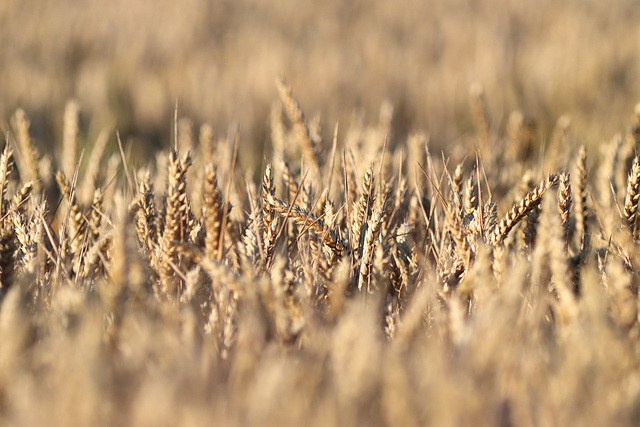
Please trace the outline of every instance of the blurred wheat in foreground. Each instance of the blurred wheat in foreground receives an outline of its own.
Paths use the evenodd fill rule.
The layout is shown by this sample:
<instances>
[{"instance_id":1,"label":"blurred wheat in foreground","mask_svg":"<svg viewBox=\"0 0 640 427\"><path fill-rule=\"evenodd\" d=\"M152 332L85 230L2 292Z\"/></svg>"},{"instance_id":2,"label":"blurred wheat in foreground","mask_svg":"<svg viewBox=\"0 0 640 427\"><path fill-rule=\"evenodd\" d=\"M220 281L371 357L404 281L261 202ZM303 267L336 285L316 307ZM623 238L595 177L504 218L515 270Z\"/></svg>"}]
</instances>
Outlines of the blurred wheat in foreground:
<instances>
[{"instance_id":1,"label":"blurred wheat in foreground","mask_svg":"<svg viewBox=\"0 0 640 427\"><path fill-rule=\"evenodd\" d=\"M550 140L542 142L530 120L517 111L510 116L504 135L495 128L481 88L472 88L470 103L478 132L450 153L432 155L427 135L416 133L401 141L394 137L391 106L384 105L377 124L335 128L333 141L325 141L319 120L308 121L290 86L277 82L282 102L271 111L271 146L261 175L241 170L242 135L217 141L212 129L204 125L198 134L182 121L171 149L137 171L127 161L127 147L107 133L85 145L75 101L67 106L59 162L41 154L30 135L28 115L17 110L0 157L0 416L3 425L102 425L169 426L224 425L526 425L637 425L640 421L640 324L638 317L640 246L640 109L632 116L629 127L593 154L572 140L568 118L561 118ZM80 157L79 148L93 146Z\"/></svg>"}]
</instances>

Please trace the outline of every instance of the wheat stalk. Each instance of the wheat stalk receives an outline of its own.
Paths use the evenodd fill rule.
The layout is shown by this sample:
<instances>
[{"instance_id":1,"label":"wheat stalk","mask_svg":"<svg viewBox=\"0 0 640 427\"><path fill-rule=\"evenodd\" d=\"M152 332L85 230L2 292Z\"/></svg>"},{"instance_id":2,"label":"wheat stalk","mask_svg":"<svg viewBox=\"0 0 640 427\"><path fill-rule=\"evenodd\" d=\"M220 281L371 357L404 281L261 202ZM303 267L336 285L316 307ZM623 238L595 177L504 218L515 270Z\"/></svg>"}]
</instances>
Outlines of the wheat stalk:
<instances>
[{"instance_id":1,"label":"wheat stalk","mask_svg":"<svg viewBox=\"0 0 640 427\"><path fill-rule=\"evenodd\" d=\"M169 181L167 189L167 204L162 244L162 252L160 274L162 289L165 294L170 297L177 297L179 286L175 273L175 266L179 264L177 244L187 241L187 201L185 175L191 161L188 153L182 158L178 158L177 153L172 150L169 163Z\"/></svg>"},{"instance_id":2,"label":"wheat stalk","mask_svg":"<svg viewBox=\"0 0 640 427\"><path fill-rule=\"evenodd\" d=\"M588 235L587 222L588 218L587 201L587 158L585 146L581 145L578 151L577 157L577 161L575 166L576 170L575 177L577 177L576 188L577 189L575 201L575 213L576 223L575 230L580 242L580 250L582 254L588 245Z\"/></svg>"},{"instance_id":3,"label":"wheat stalk","mask_svg":"<svg viewBox=\"0 0 640 427\"><path fill-rule=\"evenodd\" d=\"M205 255L211 259L218 259L218 255L220 238L220 233L222 232L223 200L222 195L218 186L216 166L211 162L207 167L205 174L204 195L204 202L203 202L206 231L205 244Z\"/></svg>"},{"instance_id":4,"label":"wheat stalk","mask_svg":"<svg viewBox=\"0 0 640 427\"><path fill-rule=\"evenodd\" d=\"M70 177L73 176L76 168L76 155L78 140L79 125L78 124L79 106L76 100L71 100L66 104L63 122L63 133L62 146L63 150L62 157L62 170L66 176Z\"/></svg>"},{"instance_id":5,"label":"wheat stalk","mask_svg":"<svg viewBox=\"0 0 640 427\"><path fill-rule=\"evenodd\" d=\"M640 198L640 157L636 156L634 159L632 167L627 182L627 189L624 206L624 215L627 221L628 226L635 240L637 234L636 230L637 226L637 218L638 202Z\"/></svg>"},{"instance_id":6,"label":"wheat stalk","mask_svg":"<svg viewBox=\"0 0 640 427\"><path fill-rule=\"evenodd\" d=\"M293 93L292 89L284 79L277 79L276 83L280 96L290 120L294 125L298 141L306 160L318 170L320 165L318 156L319 146L312 139L309 126L305 119L303 111Z\"/></svg>"},{"instance_id":7,"label":"wheat stalk","mask_svg":"<svg viewBox=\"0 0 640 427\"><path fill-rule=\"evenodd\" d=\"M498 222L489 239L490 243L494 245L502 243L511 229L517 225L519 221L523 219L527 214L541 202L542 196L547 189L557 184L558 178L558 174L551 174L536 187L532 190L509 210L503 219Z\"/></svg>"},{"instance_id":8,"label":"wheat stalk","mask_svg":"<svg viewBox=\"0 0 640 427\"><path fill-rule=\"evenodd\" d=\"M564 232L565 250L568 246L571 229L570 217L572 205L572 200L570 175L567 173L563 173L559 175L558 202L558 207L562 222Z\"/></svg>"},{"instance_id":9,"label":"wheat stalk","mask_svg":"<svg viewBox=\"0 0 640 427\"><path fill-rule=\"evenodd\" d=\"M24 171L20 171L25 175L25 178L31 180L34 184L36 189L40 190L40 172L39 163L40 155L30 134L30 122L26 114L22 109L18 109L13 118L11 124L16 137L19 149L24 165Z\"/></svg>"}]
</instances>

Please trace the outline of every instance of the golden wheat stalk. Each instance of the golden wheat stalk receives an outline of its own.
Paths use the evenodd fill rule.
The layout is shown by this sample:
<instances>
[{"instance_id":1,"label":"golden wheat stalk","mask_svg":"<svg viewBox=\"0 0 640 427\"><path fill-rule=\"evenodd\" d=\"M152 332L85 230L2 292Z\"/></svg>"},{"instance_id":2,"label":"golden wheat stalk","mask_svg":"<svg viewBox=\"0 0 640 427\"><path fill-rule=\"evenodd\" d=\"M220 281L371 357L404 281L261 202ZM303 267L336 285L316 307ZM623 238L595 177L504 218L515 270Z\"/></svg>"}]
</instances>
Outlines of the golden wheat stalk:
<instances>
[{"instance_id":1,"label":"golden wheat stalk","mask_svg":"<svg viewBox=\"0 0 640 427\"><path fill-rule=\"evenodd\" d=\"M578 237L579 241L580 252L584 253L589 243L588 240L588 230L587 226L589 213L588 214L587 201L587 156L585 146L581 145L578 151L575 169L576 171L574 175L577 179L575 184L577 197L575 199L575 216L576 222L575 229L575 233Z\"/></svg>"},{"instance_id":2,"label":"golden wheat stalk","mask_svg":"<svg viewBox=\"0 0 640 427\"><path fill-rule=\"evenodd\" d=\"M271 258L273 255L277 230L277 222L275 218L275 213L272 206L269 202L269 197L275 197L275 189L273 172L270 164L267 164L262 181L262 210L263 232L263 241L265 257L264 261L264 265L270 265Z\"/></svg>"},{"instance_id":3,"label":"golden wheat stalk","mask_svg":"<svg viewBox=\"0 0 640 427\"><path fill-rule=\"evenodd\" d=\"M162 252L160 273L161 287L165 295L173 298L177 297L179 290L179 284L175 272L176 267L179 263L177 243L181 243L187 240L187 215L186 184L185 179L186 171L191 163L188 152L183 158L179 158L176 152L172 150L169 162L169 181L167 191L167 203L165 219L165 225L162 243Z\"/></svg>"},{"instance_id":4,"label":"golden wheat stalk","mask_svg":"<svg viewBox=\"0 0 640 427\"><path fill-rule=\"evenodd\" d=\"M30 134L30 122L26 114L22 109L17 109L11 123L13 130L15 134L23 164L24 172L21 168L21 174L24 174L26 178L32 181L36 190L40 191L40 170L39 163L40 155Z\"/></svg>"},{"instance_id":5,"label":"golden wheat stalk","mask_svg":"<svg viewBox=\"0 0 640 427\"><path fill-rule=\"evenodd\" d=\"M136 228L139 240L142 242L144 250L149 253L153 253L152 248L158 244L158 228L157 224L158 216L156 208L154 190L148 172L138 179L138 196L140 204L140 208L137 214L136 221Z\"/></svg>"},{"instance_id":6,"label":"golden wheat stalk","mask_svg":"<svg viewBox=\"0 0 640 427\"><path fill-rule=\"evenodd\" d=\"M386 208L387 208L386 203L383 203L383 205L375 209L367 226L367 230L365 235L357 287L359 291L366 285L367 292L370 289L369 282L371 274L373 257L377 246L377 242L381 232L383 220Z\"/></svg>"},{"instance_id":7,"label":"golden wheat stalk","mask_svg":"<svg viewBox=\"0 0 640 427\"><path fill-rule=\"evenodd\" d=\"M489 153L491 140L490 127L490 116L484 91L484 89L480 84L475 84L471 86L469 93L470 97L470 103L480 149L481 153L485 159L490 160L493 156L489 156L489 154L493 154L495 156L498 153Z\"/></svg>"},{"instance_id":8,"label":"golden wheat stalk","mask_svg":"<svg viewBox=\"0 0 640 427\"><path fill-rule=\"evenodd\" d=\"M572 199L570 175L567 173L563 173L559 175L558 202L558 207L562 222L564 233L565 249L568 248L570 234L571 232L571 220L570 216L572 207Z\"/></svg>"},{"instance_id":9,"label":"golden wheat stalk","mask_svg":"<svg viewBox=\"0 0 640 427\"><path fill-rule=\"evenodd\" d=\"M547 189L557 184L558 178L558 174L551 174L536 187L532 190L509 210L505 216L496 226L490 236L489 240L492 245L501 244L512 229L536 206L541 202L542 196Z\"/></svg>"},{"instance_id":10,"label":"golden wheat stalk","mask_svg":"<svg viewBox=\"0 0 640 427\"><path fill-rule=\"evenodd\" d=\"M90 203L94 196L97 185L97 181L102 169L101 169L100 165L109 141L110 131L107 129L103 129L99 134L95 141L89 157L83 178L79 184L79 194L80 200L84 203ZM104 179L111 179L111 177L107 175Z\"/></svg>"},{"instance_id":11,"label":"golden wheat stalk","mask_svg":"<svg viewBox=\"0 0 640 427\"><path fill-rule=\"evenodd\" d=\"M311 136L309 126L305 119L303 111L293 93L292 89L284 79L277 79L276 83L280 96L290 120L294 125L300 147L304 155L306 160L318 170L320 166L318 151L319 147L314 141Z\"/></svg>"},{"instance_id":12,"label":"golden wheat stalk","mask_svg":"<svg viewBox=\"0 0 640 427\"><path fill-rule=\"evenodd\" d=\"M638 202L640 199L640 156L635 156L633 163L632 168L629 174L627 182L627 189L624 206L624 215L631 234L635 237L636 233L638 209Z\"/></svg>"},{"instance_id":13,"label":"golden wheat stalk","mask_svg":"<svg viewBox=\"0 0 640 427\"><path fill-rule=\"evenodd\" d=\"M353 207L353 216L351 222L350 233L350 242L353 253L360 255L362 246L361 237L362 239L362 229L368 218L371 213L374 195L372 194L374 188L373 165L370 165L364 175L361 194L358 200Z\"/></svg>"},{"instance_id":14,"label":"golden wheat stalk","mask_svg":"<svg viewBox=\"0 0 640 427\"><path fill-rule=\"evenodd\" d=\"M71 100L66 104L63 122L63 136L62 147L63 151L62 156L62 170L66 176L70 177L73 176L76 168L76 153L78 142L79 125L78 124L79 106L76 100Z\"/></svg>"},{"instance_id":15,"label":"golden wheat stalk","mask_svg":"<svg viewBox=\"0 0 640 427\"><path fill-rule=\"evenodd\" d=\"M205 241L205 255L211 259L218 259L218 255L221 229L223 220L223 198L218 186L216 166L211 162L207 167L205 174L204 195L203 207L206 232Z\"/></svg>"},{"instance_id":16,"label":"golden wheat stalk","mask_svg":"<svg viewBox=\"0 0 640 427\"><path fill-rule=\"evenodd\" d=\"M267 193L267 202L279 213L287 218L291 219L299 225L313 229L316 233L333 252L338 259L348 252L347 245L344 243L335 230L327 226L324 221L297 205L287 203Z\"/></svg>"}]
</instances>

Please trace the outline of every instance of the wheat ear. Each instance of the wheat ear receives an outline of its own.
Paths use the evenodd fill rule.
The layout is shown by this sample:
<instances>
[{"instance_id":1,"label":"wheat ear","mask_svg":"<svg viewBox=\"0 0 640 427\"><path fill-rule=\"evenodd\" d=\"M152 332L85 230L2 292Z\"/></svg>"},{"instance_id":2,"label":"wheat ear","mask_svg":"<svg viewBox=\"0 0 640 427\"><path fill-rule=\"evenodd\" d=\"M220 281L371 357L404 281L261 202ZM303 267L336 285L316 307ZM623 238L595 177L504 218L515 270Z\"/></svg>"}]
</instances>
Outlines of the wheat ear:
<instances>
[{"instance_id":1,"label":"wheat ear","mask_svg":"<svg viewBox=\"0 0 640 427\"><path fill-rule=\"evenodd\" d=\"M627 189L624 206L624 215L632 235L636 238L636 231L638 220L638 202L640 198L640 156L635 156L632 167L627 180Z\"/></svg>"},{"instance_id":2,"label":"wheat ear","mask_svg":"<svg viewBox=\"0 0 640 427\"><path fill-rule=\"evenodd\" d=\"M562 222L562 226L564 231L565 249L568 247L569 238L571 230L570 216L572 205L572 197L570 181L570 175L567 173L562 173L559 177L558 202L558 207Z\"/></svg>"},{"instance_id":3,"label":"wheat ear","mask_svg":"<svg viewBox=\"0 0 640 427\"><path fill-rule=\"evenodd\" d=\"M176 276L174 270L179 261L177 243L181 243L185 241L187 236L186 223L187 206L186 197L186 184L185 177L186 171L190 163L190 158L188 154L180 160L176 152L172 151L170 156L169 165L169 181L167 191L167 201L164 232L162 246L163 251L160 272L160 277L162 289L167 296L176 297L179 290Z\"/></svg>"},{"instance_id":4,"label":"wheat ear","mask_svg":"<svg viewBox=\"0 0 640 427\"><path fill-rule=\"evenodd\" d=\"M470 103L480 149L483 156L488 159L493 156L486 157L490 149L490 117L483 87L477 83L471 86L469 93L470 95Z\"/></svg>"},{"instance_id":5,"label":"wheat ear","mask_svg":"<svg viewBox=\"0 0 640 427\"><path fill-rule=\"evenodd\" d=\"M336 231L326 225L324 221L299 206L287 203L267 193L267 202L279 213L290 218L299 225L306 226L313 229L316 233L333 252L339 259L347 252L347 246L341 239Z\"/></svg>"},{"instance_id":6,"label":"wheat ear","mask_svg":"<svg viewBox=\"0 0 640 427\"><path fill-rule=\"evenodd\" d=\"M204 195L204 201L203 206L204 210L206 234L205 239L205 255L211 259L218 259L219 244L223 215L223 199L218 185L217 174L217 170L214 164L210 163L207 167L205 174Z\"/></svg>"},{"instance_id":7,"label":"wheat ear","mask_svg":"<svg viewBox=\"0 0 640 427\"><path fill-rule=\"evenodd\" d=\"M576 220L575 231L579 239L580 251L584 253L588 244L588 234L587 223L588 219L587 196L587 156L585 146L581 145L578 151L577 160L575 167L576 186L575 211L575 218Z\"/></svg>"},{"instance_id":8,"label":"wheat ear","mask_svg":"<svg viewBox=\"0 0 640 427\"><path fill-rule=\"evenodd\" d=\"M288 116L293 124L305 159L319 171L319 165L318 148L314 143L310 133L309 127L305 119L303 111L293 93L292 89L284 79L277 79L276 82L280 96Z\"/></svg>"},{"instance_id":9,"label":"wheat ear","mask_svg":"<svg viewBox=\"0 0 640 427\"><path fill-rule=\"evenodd\" d=\"M14 229L8 216L9 203L6 196L9 179L13 168L12 153L7 143L0 159L0 284L2 288L6 290L11 286L14 268L13 267L13 257L16 250L15 237Z\"/></svg>"},{"instance_id":10,"label":"wheat ear","mask_svg":"<svg viewBox=\"0 0 640 427\"><path fill-rule=\"evenodd\" d=\"M263 235L263 239L265 258L265 265L270 265L270 260L273 254L277 229L277 222L275 219L275 213L273 207L269 202L269 196L275 197L275 189L273 171L271 165L267 163L262 182L262 207Z\"/></svg>"},{"instance_id":11,"label":"wheat ear","mask_svg":"<svg viewBox=\"0 0 640 427\"><path fill-rule=\"evenodd\" d=\"M537 186L530 191L517 203L509 210L505 216L496 226L490 236L490 243L494 245L502 243L510 231L514 227L536 206L541 202L542 196L548 188L557 184L558 178L558 174L551 174Z\"/></svg>"},{"instance_id":12,"label":"wheat ear","mask_svg":"<svg viewBox=\"0 0 640 427\"><path fill-rule=\"evenodd\" d=\"M136 228L139 240L142 242L144 250L150 253L153 252L152 249L158 242L158 229L157 224L158 216L156 208L154 190L148 172L138 180L138 195L140 203L140 209L137 214L136 221Z\"/></svg>"},{"instance_id":13,"label":"wheat ear","mask_svg":"<svg viewBox=\"0 0 640 427\"><path fill-rule=\"evenodd\" d=\"M86 226L82 211L77 201L75 193L75 188L72 188L69 183L64 172L60 171L56 173L56 180L63 195L67 200L69 204L69 213L66 231L67 238L65 240L68 246L73 261L75 262L76 256L80 254L84 231Z\"/></svg>"},{"instance_id":14,"label":"wheat ear","mask_svg":"<svg viewBox=\"0 0 640 427\"><path fill-rule=\"evenodd\" d=\"M361 243L361 235L362 229L369 215L370 215L373 204L372 196L372 191L374 187L373 180L373 165L370 166L365 173L362 186L362 192L358 200L354 206L353 215L351 222L351 230L350 241L352 249L358 254L360 253Z\"/></svg>"},{"instance_id":15,"label":"wheat ear","mask_svg":"<svg viewBox=\"0 0 640 427\"><path fill-rule=\"evenodd\" d=\"M78 120L79 108L78 104L75 100L71 100L66 105L63 122L62 167L62 171L69 177L73 176L76 168L76 155L78 135Z\"/></svg>"},{"instance_id":16,"label":"wheat ear","mask_svg":"<svg viewBox=\"0 0 640 427\"><path fill-rule=\"evenodd\" d=\"M80 184L79 193L82 203L87 203L91 201L95 193L97 180L101 170L100 165L109 140L110 131L108 129L104 129L99 134L95 141L88 160L84 178ZM110 177L106 177L106 179L110 179Z\"/></svg>"},{"instance_id":17,"label":"wheat ear","mask_svg":"<svg viewBox=\"0 0 640 427\"><path fill-rule=\"evenodd\" d=\"M386 202L373 211L367 230L365 235L358 282L358 290L362 290L363 286L367 283L367 290L369 290L368 283L371 273L373 257L381 231L384 217L387 206Z\"/></svg>"},{"instance_id":18,"label":"wheat ear","mask_svg":"<svg viewBox=\"0 0 640 427\"><path fill-rule=\"evenodd\" d=\"M22 109L18 109L15 114L11 123L16 137L24 168L25 175L34 183L34 186L38 192L40 188L40 180L39 159L40 155L30 134L30 122L26 114Z\"/></svg>"}]
</instances>

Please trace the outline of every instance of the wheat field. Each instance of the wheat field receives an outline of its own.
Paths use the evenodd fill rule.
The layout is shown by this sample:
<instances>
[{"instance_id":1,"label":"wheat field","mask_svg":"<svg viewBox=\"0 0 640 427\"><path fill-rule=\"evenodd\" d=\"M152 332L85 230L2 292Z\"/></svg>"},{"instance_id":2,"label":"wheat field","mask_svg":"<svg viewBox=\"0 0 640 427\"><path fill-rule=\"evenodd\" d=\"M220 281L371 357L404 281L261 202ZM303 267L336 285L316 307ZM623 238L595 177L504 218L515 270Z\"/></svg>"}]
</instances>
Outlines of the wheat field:
<instances>
[{"instance_id":1,"label":"wheat field","mask_svg":"<svg viewBox=\"0 0 640 427\"><path fill-rule=\"evenodd\" d=\"M106 136L79 159L78 103L70 101L64 110L64 131L57 162L40 153L31 136L29 118L23 110L15 111L0 160L2 228L0 239L2 421L10 425L495 425L637 424L640 393L638 295L640 167L640 105L628 121L628 128L595 153L568 143L568 121L560 119L542 159L535 155L533 133L520 112L510 115L507 135L494 132L482 87L472 87L469 100L478 132L468 142L463 160L454 165L446 154L432 156L425 134L411 134L406 141L390 141L393 108L385 105L376 124L335 129L332 141L321 140L315 123L307 121L290 85L276 80L281 102L271 111L272 152L259 176L237 167L241 136L215 141L209 126L188 133L177 124L173 146L140 169L131 168L119 134L117 152L105 156Z\"/></svg>"},{"instance_id":2,"label":"wheat field","mask_svg":"<svg viewBox=\"0 0 640 427\"><path fill-rule=\"evenodd\" d=\"M36 21L21 1L0 3L0 44L12 47L0 52L0 129L0 424L16 426L307 426L467 426L636 425L640 424L640 106L634 3L620 0L605 8L598 2L451 2L430 0L428 23L417 19L425 8L404 0L395 9L378 2L327 3L326 10L293 2L211 2L191 0L177 8L167 3L146 18L143 2L74 5L42 0ZM124 18L113 35L107 18ZM276 29L298 41L294 49ZM96 46L107 42L104 58Z\"/></svg>"}]
</instances>

